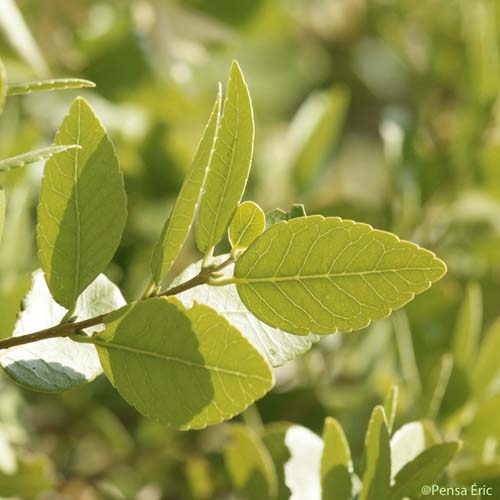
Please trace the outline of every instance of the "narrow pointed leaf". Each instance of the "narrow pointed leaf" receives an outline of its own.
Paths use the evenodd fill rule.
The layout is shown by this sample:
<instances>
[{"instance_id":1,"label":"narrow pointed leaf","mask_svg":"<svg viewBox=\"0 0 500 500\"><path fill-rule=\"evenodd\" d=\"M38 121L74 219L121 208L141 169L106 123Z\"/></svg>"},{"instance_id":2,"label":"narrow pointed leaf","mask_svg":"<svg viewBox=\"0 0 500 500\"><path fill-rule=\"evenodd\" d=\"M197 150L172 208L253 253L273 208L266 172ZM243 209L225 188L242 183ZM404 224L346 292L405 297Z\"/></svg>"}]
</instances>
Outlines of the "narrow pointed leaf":
<instances>
[{"instance_id":1,"label":"narrow pointed leaf","mask_svg":"<svg viewBox=\"0 0 500 500\"><path fill-rule=\"evenodd\" d=\"M183 184L176 202L169 218L166 222L160 238L154 250L152 261L152 272L155 283L159 285L172 266L187 237L192 225L196 208L198 204L214 149L214 143L218 129L220 116L221 98L221 92L219 88L219 93L192 164Z\"/></svg>"},{"instance_id":2,"label":"narrow pointed leaf","mask_svg":"<svg viewBox=\"0 0 500 500\"><path fill-rule=\"evenodd\" d=\"M291 333L302 335L311 333L328 334L338 330L349 331L366 327L373 320L384 318L413 299L415 295L427 289L446 272L446 265L432 253L413 243L400 240L393 234L374 229L368 225L334 217L308 216L273 225L249 247L236 263L233 281L243 302L249 310L265 323Z\"/></svg>"},{"instance_id":3,"label":"narrow pointed leaf","mask_svg":"<svg viewBox=\"0 0 500 500\"><path fill-rule=\"evenodd\" d=\"M318 341L319 337L315 335L299 336L286 333L278 329L270 327L257 319L243 304L234 285L230 285L222 287L215 287L207 285L201 285L183 292L176 297L187 307L191 307L194 302L205 304L216 310L244 335L247 339L267 360L274 367L281 366L287 361L309 350L313 343ZM201 269L201 261L188 267L173 281L172 285L177 285L186 281L197 275ZM229 266L224 270L225 276L230 277L233 271L233 266ZM219 259L224 260L229 256L223 254Z\"/></svg>"},{"instance_id":4,"label":"narrow pointed leaf","mask_svg":"<svg viewBox=\"0 0 500 500\"><path fill-rule=\"evenodd\" d=\"M391 488L388 500L400 500L406 497L412 498L420 493L422 486L435 484L458 451L460 447L460 442L448 442L435 445L427 449L420 454L413 460L405 465L395 477L395 483Z\"/></svg>"},{"instance_id":5,"label":"narrow pointed leaf","mask_svg":"<svg viewBox=\"0 0 500 500\"><path fill-rule=\"evenodd\" d=\"M257 204L251 201L247 201L239 205L234 215L229 228L229 240L233 250L244 250L264 231L266 222L265 214Z\"/></svg>"},{"instance_id":6,"label":"narrow pointed leaf","mask_svg":"<svg viewBox=\"0 0 500 500\"><path fill-rule=\"evenodd\" d=\"M2 186L0 186L0 242L1 244L4 229L6 212L6 204L5 191L4 191Z\"/></svg>"},{"instance_id":7,"label":"narrow pointed leaf","mask_svg":"<svg viewBox=\"0 0 500 500\"><path fill-rule=\"evenodd\" d=\"M398 399L398 395L399 391L398 386L394 385L390 390L387 395L384 402L384 408L387 418L388 430L391 435L397 412Z\"/></svg>"},{"instance_id":8,"label":"narrow pointed leaf","mask_svg":"<svg viewBox=\"0 0 500 500\"><path fill-rule=\"evenodd\" d=\"M216 245L222 238L244 192L250 169L253 154L254 126L253 113L249 91L238 63L233 62L228 83L226 97L218 135L215 144L215 148L200 205L199 218L196 229L196 241L200 250L206 252Z\"/></svg>"},{"instance_id":9,"label":"narrow pointed leaf","mask_svg":"<svg viewBox=\"0 0 500 500\"><path fill-rule=\"evenodd\" d=\"M51 146L25 153L12 157L0 160L0 173L15 168L19 168L40 161L45 160L53 156L66 151L80 149L80 146L71 144L72 145L67 145Z\"/></svg>"},{"instance_id":10,"label":"narrow pointed leaf","mask_svg":"<svg viewBox=\"0 0 500 500\"><path fill-rule=\"evenodd\" d=\"M108 265L120 241L126 218L127 208L123 180L114 148L103 127L91 108L82 98L76 98L56 135L55 145L78 144L81 148L68 150L49 159L46 163L38 209L37 237L39 258L51 293L57 302L68 309L72 307L79 295Z\"/></svg>"},{"instance_id":11,"label":"narrow pointed leaf","mask_svg":"<svg viewBox=\"0 0 500 500\"><path fill-rule=\"evenodd\" d=\"M232 482L236 490L242 492L247 500L269 500L276 497L277 490L277 477L273 462L267 450L260 439L252 429L244 425L234 424L229 427L230 441L224 451L225 464Z\"/></svg>"},{"instance_id":12,"label":"narrow pointed leaf","mask_svg":"<svg viewBox=\"0 0 500 500\"><path fill-rule=\"evenodd\" d=\"M7 91L7 77L4 65L1 59L0 60L0 114L2 113L4 108Z\"/></svg>"},{"instance_id":13,"label":"narrow pointed leaf","mask_svg":"<svg viewBox=\"0 0 500 500\"><path fill-rule=\"evenodd\" d=\"M366 452L365 471L363 477L363 485L359 496L360 500L380 500L387 497L390 485L391 463L391 456L389 440L389 435L387 427L386 419L383 407L377 405L373 412L369 423L365 441Z\"/></svg>"},{"instance_id":14,"label":"narrow pointed leaf","mask_svg":"<svg viewBox=\"0 0 500 500\"><path fill-rule=\"evenodd\" d=\"M92 345L75 343L69 339L55 338L11 348L1 353L0 364L8 375L18 383L33 390L48 392L56 392L69 390L89 382L103 372L95 349ZM14 336L20 336L59 324L67 311L53 300L47 287L42 271L38 270L32 275L32 287L24 301L24 307L15 326ZM100 275L85 291L78 299L75 311L76 319L83 320L112 311L124 305L125 301L119 289L105 275ZM89 329L88 333L102 329L98 326Z\"/></svg>"},{"instance_id":15,"label":"narrow pointed leaf","mask_svg":"<svg viewBox=\"0 0 500 500\"><path fill-rule=\"evenodd\" d=\"M273 375L266 361L246 339L219 314L207 306L196 304L190 309L185 309L177 299L154 298L146 301L132 304L114 313L108 318L106 331L94 340L106 375L123 397L141 413L158 421L183 430L200 428L218 423L235 415L266 393L273 386Z\"/></svg>"},{"instance_id":16,"label":"narrow pointed leaf","mask_svg":"<svg viewBox=\"0 0 500 500\"><path fill-rule=\"evenodd\" d=\"M29 94L38 91L49 91L84 88L91 88L95 87L95 83L87 80L75 78L64 78L62 79L55 79L32 81L12 83L7 85L7 96L13 96L23 94Z\"/></svg>"},{"instance_id":17,"label":"narrow pointed leaf","mask_svg":"<svg viewBox=\"0 0 500 500\"><path fill-rule=\"evenodd\" d=\"M352 497L352 480L351 476L353 468L349 446L342 428L337 420L328 416L325 421L323 432L323 440L324 444L321 465L322 500L350 500Z\"/></svg>"},{"instance_id":18,"label":"narrow pointed leaf","mask_svg":"<svg viewBox=\"0 0 500 500\"><path fill-rule=\"evenodd\" d=\"M490 327L481 346L475 366L472 372L472 381L475 394L479 397L483 397L497 392L500 387L500 365L498 361L498 354L500 351L500 317Z\"/></svg>"}]
</instances>

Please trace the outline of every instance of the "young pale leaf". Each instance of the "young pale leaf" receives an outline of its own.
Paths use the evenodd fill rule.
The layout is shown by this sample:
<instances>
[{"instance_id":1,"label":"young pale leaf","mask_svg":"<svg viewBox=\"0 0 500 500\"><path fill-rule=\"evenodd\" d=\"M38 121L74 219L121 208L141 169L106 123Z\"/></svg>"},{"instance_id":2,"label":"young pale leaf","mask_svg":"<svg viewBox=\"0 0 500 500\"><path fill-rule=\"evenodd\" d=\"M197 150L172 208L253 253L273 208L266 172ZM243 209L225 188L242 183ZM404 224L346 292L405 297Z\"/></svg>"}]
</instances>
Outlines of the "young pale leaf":
<instances>
[{"instance_id":1,"label":"young pale leaf","mask_svg":"<svg viewBox=\"0 0 500 500\"><path fill-rule=\"evenodd\" d=\"M90 284L109 263L119 243L125 223L127 210L123 179L113 145L91 107L81 98L76 98L56 135L55 145L78 144L81 148L68 150L49 159L46 164L38 209L37 237L39 258L51 293L57 302L68 309L72 307L80 293Z\"/></svg>"},{"instance_id":2,"label":"young pale leaf","mask_svg":"<svg viewBox=\"0 0 500 500\"><path fill-rule=\"evenodd\" d=\"M259 438L251 428L240 424L230 425L229 430L230 440L224 451L225 463L235 489L242 492L247 500L266 500L275 498L277 491L277 477L273 462L267 450Z\"/></svg>"},{"instance_id":3,"label":"young pale leaf","mask_svg":"<svg viewBox=\"0 0 500 500\"><path fill-rule=\"evenodd\" d=\"M459 450L460 446L460 442L448 442L435 445L427 449L420 454L413 460L405 465L395 477L395 483L391 488L388 500L400 500L406 497L412 497L419 494L423 485L430 485L435 484L444 471L446 467L451 461ZM385 496L379 498L386 498Z\"/></svg>"},{"instance_id":4,"label":"young pale leaf","mask_svg":"<svg viewBox=\"0 0 500 500\"><path fill-rule=\"evenodd\" d=\"M2 186L0 186L0 243L2 239L5 222L6 210L6 202L5 193Z\"/></svg>"},{"instance_id":5,"label":"young pale leaf","mask_svg":"<svg viewBox=\"0 0 500 500\"><path fill-rule=\"evenodd\" d=\"M467 367L474 361L477 351L482 325L482 311L483 309L481 288L478 283L471 283L467 286L464 300L459 313L454 336L454 350L453 348L455 363L460 367Z\"/></svg>"},{"instance_id":6,"label":"young pale leaf","mask_svg":"<svg viewBox=\"0 0 500 500\"><path fill-rule=\"evenodd\" d=\"M500 318L498 318L490 327L481 346L475 367L472 373L472 382L475 394L480 398L497 392L500 386L500 367L498 361L498 354L500 351Z\"/></svg>"},{"instance_id":7,"label":"young pale leaf","mask_svg":"<svg viewBox=\"0 0 500 500\"><path fill-rule=\"evenodd\" d=\"M246 249L255 239L263 233L265 229L266 219L265 215L261 208L255 203L251 201L247 201L239 205L234 215L229 228L229 240L234 251Z\"/></svg>"},{"instance_id":8,"label":"young pale leaf","mask_svg":"<svg viewBox=\"0 0 500 500\"><path fill-rule=\"evenodd\" d=\"M234 285L230 285L222 287L215 287L207 285L201 285L183 292L177 296L186 307L191 307L194 302L205 304L216 310L241 332L247 339L268 361L274 367L281 366L287 361L309 350L312 344L318 341L319 337L315 335L301 336L292 335L271 327L261 322L243 305ZM190 266L175 279L172 285L180 284L192 278L198 274L201 268L201 261ZM224 271L226 276L232 276L233 266L229 266ZM223 255L217 258L224 260L229 256Z\"/></svg>"},{"instance_id":9,"label":"young pale leaf","mask_svg":"<svg viewBox=\"0 0 500 500\"><path fill-rule=\"evenodd\" d=\"M290 453L290 458L285 465L285 480L286 484L292 493L289 500L321 500L321 481L320 476L321 458L323 451L323 441L314 433L308 429L301 426L293 425L288 429L285 439L285 443Z\"/></svg>"},{"instance_id":10,"label":"young pale leaf","mask_svg":"<svg viewBox=\"0 0 500 500\"><path fill-rule=\"evenodd\" d=\"M426 433L423 425L419 422L411 422L401 427L394 435L391 440L391 478L394 478L399 471L409 462L416 458L420 453L424 451L427 446L426 441Z\"/></svg>"},{"instance_id":11,"label":"young pale leaf","mask_svg":"<svg viewBox=\"0 0 500 500\"><path fill-rule=\"evenodd\" d=\"M107 327L105 332L94 339L104 371L111 382L128 402L137 408L139 412L156 420L182 430L203 428L230 418L264 395L273 386L273 375L267 362L239 332L214 310L204 305L196 304L190 309L185 309L176 298L167 299L163 297L132 304L112 314L106 321Z\"/></svg>"},{"instance_id":12,"label":"young pale leaf","mask_svg":"<svg viewBox=\"0 0 500 500\"><path fill-rule=\"evenodd\" d=\"M221 89L218 94L215 104L199 145L190 170L185 179L176 202L169 218L166 222L159 240L155 247L152 259L152 274L155 282L158 286L171 268L189 233L205 180L207 172L214 149L214 143L217 133L219 124L221 103Z\"/></svg>"},{"instance_id":13,"label":"young pale leaf","mask_svg":"<svg viewBox=\"0 0 500 500\"><path fill-rule=\"evenodd\" d=\"M7 90L7 77L4 65L1 59L0 60L0 114L2 113L4 108Z\"/></svg>"},{"instance_id":14,"label":"young pale leaf","mask_svg":"<svg viewBox=\"0 0 500 500\"><path fill-rule=\"evenodd\" d=\"M8 171L10 169L23 167L30 164L47 159L54 155L73 149L80 149L80 146L76 145L61 145L57 146L52 146L36 150L5 159L0 160L0 172Z\"/></svg>"},{"instance_id":15,"label":"young pale leaf","mask_svg":"<svg viewBox=\"0 0 500 500\"><path fill-rule=\"evenodd\" d=\"M352 480L351 476L353 468L349 446L342 428L338 421L328 416L325 421L323 432L323 438L324 446L321 463L322 500L351 500L352 496Z\"/></svg>"},{"instance_id":16,"label":"young pale leaf","mask_svg":"<svg viewBox=\"0 0 500 500\"><path fill-rule=\"evenodd\" d=\"M391 468L391 453L390 449L389 436L385 414L383 407L377 405L373 412L369 423L365 441L366 453L365 471L363 477L363 485L360 494L360 500L379 500L387 498L389 492Z\"/></svg>"},{"instance_id":17,"label":"young pale leaf","mask_svg":"<svg viewBox=\"0 0 500 500\"><path fill-rule=\"evenodd\" d=\"M393 234L374 229L369 225L333 217L309 216L275 224L259 237L237 261L233 281L245 306L263 322L291 333L302 335L311 333L328 334L338 330L349 331L366 327L373 320L383 318L413 299L415 295L427 289L446 272L446 265L431 252L409 242L400 240Z\"/></svg>"},{"instance_id":18,"label":"young pale leaf","mask_svg":"<svg viewBox=\"0 0 500 500\"><path fill-rule=\"evenodd\" d=\"M277 208L270 211L266 213L266 229L279 222L283 221L287 221L296 218L300 217L304 217L307 215L303 204L294 204L291 209L288 213L281 209Z\"/></svg>"},{"instance_id":19,"label":"young pale leaf","mask_svg":"<svg viewBox=\"0 0 500 500\"><path fill-rule=\"evenodd\" d=\"M66 78L62 79L54 79L34 81L21 82L9 84L7 86L7 96L13 96L23 94L29 94L38 91L49 91L84 88L91 88L95 87L95 83L87 80L75 78Z\"/></svg>"},{"instance_id":20,"label":"young pale leaf","mask_svg":"<svg viewBox=\"0 0 500 500\"><path fill-rule=\"evenodd\" d=\"M249 91L240 68L237 62L233 62L228 83L226 97L218 135L215 144L215 149L207 176L206 183L200 205L199 217L196 229L196 240L199 249L205 253L215 246L223 237L230 220L244 192L250 168L253 153L254 127L253 113Z\"/></svg>"},{"instance_id":21,"label":"young pale leaf","mask_svg":"<svg viewBox=\"0 0 500 500\"><path fill-rule=\"evenodd\" d=\"M398 395L399 391L398 386L393 385L390 390L386 396L384 403L384 408L387 419L389 434L391 434L393 429L394 423L396 417L398 400Z\"/></svg>"},{"instance_id":22,"label":"young pale leaf","mask_svg":"<svg viewBox=\"0 0 500 500\"><path fill-rule=\"evenodd\" d=\"M103 372L95 349L92 345L78 344L66 338L55 338L11 348L0 354L0 363L8 375L16 382L33 390L48 392L56 392L68 390L89 382ZM14 336L20 336L59 324L67 311L53 300L47 287L42 270L37 270L32 277L32 287L24 301L24 306L14 330ZM78 320L88 319L94 316L110 312L124 305L125 301L118 288L105 275L100 275L85 291L79 298L76 305L75 314ZM102 327L94 327L88 333L102 329Z\"/></svg>"}]
</instances>

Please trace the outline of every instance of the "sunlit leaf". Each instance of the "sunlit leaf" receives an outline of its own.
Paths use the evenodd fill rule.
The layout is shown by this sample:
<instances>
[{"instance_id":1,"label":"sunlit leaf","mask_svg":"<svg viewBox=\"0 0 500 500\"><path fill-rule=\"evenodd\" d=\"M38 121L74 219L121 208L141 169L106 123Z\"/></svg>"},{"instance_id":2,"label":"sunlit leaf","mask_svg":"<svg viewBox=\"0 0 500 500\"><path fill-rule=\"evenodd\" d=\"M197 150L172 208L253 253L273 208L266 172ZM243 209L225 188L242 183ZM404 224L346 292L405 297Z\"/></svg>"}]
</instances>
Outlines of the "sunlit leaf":
<instances>
[{"instance_id":1,"label":"sunlit leaf","mask_svg":"<svg viewBox=\"0 0 500 500\"><path fill-rule=\"evenodd\" d=\"M171 268L190 231L207 172L214 149L214 143L218 130L220 116L221 98L220 88L215 104L199 145L191 167L185 179L169 218L166 222L159 240L155 247L152 260L152 272L154 280L158 285Z\"/></svg>"},{"instance_id":2,"label":"sunlit leaf","mask_svg":"<svg viewBox=\"0 0 500 500\"><path fill-rule=\"evenodd\" d=\"M38 210L37 240L39 257L50 291L57 302L67 308L71 308L79 295L108 265L120 241L126 218L127 210L123 179L114 148L103 127L91 108L83 98L77 98L65 118L56 137L55 145L78 144L82 148L69 150L49 159L46 163Z\"/></svg>"},{"instance_id":3,"label":"sunlit leaf","mask_svg":"<svg viewBox=\"0 0 500 500\"><path fill-rule=\"evenodd\" d=\"M230 220L243 194L249 173L253 152L254 128L253 114L249 91L238 63L233 62L227 88L227 94L224 104L223 113L212 159L200 205L199 218L196 228L196 241L200 250L206 252L216 245L223 237Z\"/></svg>"},{"instance_id":4,"label":"sunlit leaf","mask_svg":"<svg viewBox=\"0 0 500 500\"><path fill-rule=\"evenodd\" d=\"M373 320L383 318L413 299L415 295L427 289L446 272L446 265L431 252L409 242L400 240L393 234L374 229L368 225L333 217L309 216L275 224L254 242L236 263L233 281L243 302L249 310L265 323L291 333L302 335L311 333L328 334L338 330L349 331L365 327Z\"/></svg>"},{"instance_id":5,"label":"sunlit leaf","mask_svg":"<svg viewBox=\"0 0 500 500\"><path fill-rule=\"evenodd\" d=\"M5 193L2 186L0 186L0 244L2 239L4 230L6 211L6 202Z\"/></svg>"},{"instance_id":6,"label":"sunlit leaf","mask_svg":"<svg viewBox=\"0 0 500 500\"><path fill-rule=\"evenodd\" d=\"M384 403L384 408L387 419L387 422L389 434L391 435L394 424L396 416L397 411L398 399L398 395L399 391L398 386L394 385L387 394Z\"/></svg>"},{"instance_id":7,"label":"sunlit leaf","mask_svg":"<svg viewBox=\"0 0 500 500\"><path fill-rule=\"evenodd\" d=\"M264 231L266 223L266 218L264 213L260 207L254 202L248 201L239 205L234 215L229 228L229 240L234 251L237 250L244 250Z\"/></svg>"},{"instance_id":8,"label":"sunlit leaf","mask_svg":"<svg viewBox=\"0 0 500 500\"><path fill-rule=\"evenodd\" d=\"M31 81L12 83L7 85L7 96L13 96L23 94L29 94L38 91L49 91L84 88L94 88L96 84L88 80L73 78L62 78L60 79L55 79Z\"/></svg>"},{"instance_id":9,"label":"sunlit leaf","mask_svg":"<svg viewBox=\"0 0 500 500\"><path fill-rule=\"evenodd\" d=\"M2 60L0 58L0 115L3 111L3 107L4 108L7 90L7 77L5 68Z\"/></svg>"},{"instance_id":10,"label":"sunlit leaf","mask_svg":"<svg viewBox=\"0 0 500 500\"><path fill-rule=\"evenodd\" d=\"M196 304L190 309L185 309L177 299L154 298L127 306L107 317L106 331L94 340L106 375L122 396L140 412L158 421L183 430L200 428L220 422L241 412L251 403L265 394L273 386L273 376L268 364L253 346L232 326L214 310L204 305Z\"/></svg>"},{"instance_id":11,"label":"sunlit leaf","mask_svg":"<svg viewBox=\"0 0 500 500\"><path fill-rule=\"evenodd\" d=\"M56 155L65 151L80 149L80 146L76 145L60 145L58 146L52 146L36 150L5 159L0 160L0 172L8 171L10 169L23 167L30 164L47 159L54 155Z\"/></svg>"},{"instance_id":12,"label":"sunlit leaf","mask_svg":"<svg viewBox=\"0 0 500 500\"><path fill-rule=\"evenodd\" d=\"M11 348L0 353L0 363L8 375L18 383L33 390L48 392L65 391L89 382L103 372L95 348L91 345L77 343L65 338L55 338ZM32 286L24 301L24 306L15 327L14 336L20 336L59 324L67 311L53 300L47 287L42 271L33 272ZM124 305L125 301L119 289L105 275L100 275L85 291L78 299L75 311L76 318L82 320L112 311ZM90 329L87 333L103 329L97 326Z\"/></svg>"},{"instance_id":13,"label":"sunlit leaf","mask_svg":"<svg viewBox=\"0 0 500 500\"><path fill-rule=\"evenodd\" d=\"M224 451L225 463L235 489L242 492L247 500L267 500L275 497L277 492L277 480L275 468L268 451L254 431L247 426L236 424L229 427L230 441Z\"/></svg>"},{"instance_id":14,"label":"sunlit leaf","mask_svg":"<svg viewBox=\"0 0 500 500\"><path fill-rule=\"evenodd\" d=\"M416 458L426 447L426 435L424 427L420 422L412 422L402 426L394 435L391 440L391 478L395 477L398 472L409 462Z\"/></svg>"}]
</instances>

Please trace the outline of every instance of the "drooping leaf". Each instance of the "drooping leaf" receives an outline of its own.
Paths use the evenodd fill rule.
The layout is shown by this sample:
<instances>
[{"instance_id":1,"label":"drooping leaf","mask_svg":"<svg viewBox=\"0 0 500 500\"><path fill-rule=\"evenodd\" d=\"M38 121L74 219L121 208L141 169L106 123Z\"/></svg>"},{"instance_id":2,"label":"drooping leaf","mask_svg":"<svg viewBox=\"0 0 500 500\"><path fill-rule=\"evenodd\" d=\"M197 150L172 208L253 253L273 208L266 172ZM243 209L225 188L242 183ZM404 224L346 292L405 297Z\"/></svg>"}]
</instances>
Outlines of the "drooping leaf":
<instances>
[{"instance_id":1,"label":"drooping leaf","mask_svg":"<svg viewBox=\"0 0 500 500\"><path fill-rule=\"evenodd\" d=\"M95 348L91 345L76 343L66 338L54 338L8 349L0 354L0 364L8 375L18 383L33 390L48 392L56 392L68 390L89 382L103 372ZM33 273L32 286L24 301L24 306L14 330L14 336L20 336L59 324L67 311L53 300L47 287L42 271L38 270ZM112 311L124 305L125 301L119 289L105 275L100 275L85 291L79 298L75 310L75 315L79 321ZM101 325L88 330L87 333L102 330Z\"/></svg>"},{"instance_id":2,"label":"drooping leaf","mask_svg":"<svg viewBox=\"0 0 500 500\"><path fill-rule=\"evenodd\" d=\"M300 217L304 217L307 215L303 204L294 204L289 213L283 210L278 208L272 210L266 213L266 229L275 224L282 221L287 221L296 218Z\"/></svg>"},{"instance_id":3,"label":"drooping leaf","mask_svg":"<svg viewBox=\"0 0 500 500\"><path fill-rule=\"evenodd\" d=\"M480 398L497 392L500 387L500 365L498 361L498 354L500 351L500 318L498 318L489 328L481 345L476 362L472 371L472 384L476 395Z\"/></svg>"},{"instance_id":4,"label":"drooping leaf","mask_svg":"<svg viewBox=\"0 0 500 500\"><path fill-rule=\"evenodd\" d=\"M2 186L0 186L0 244L2 239L5 222L6 210L6 202L5 193Z\"/></svg>"},{"instance_id":5,"label":"drooping leaf","mask_svg":"<svg viewBox=\"0 0 500 500\"><path fill-rule=\"evenodd\" d=\"M389 436L385 414L383 407L377 406L374 410L370 419L366 436L365 443L366 450L365 469L362 481L363 485L359 496L360 500L380 500L388 496L390 484L391 466L391 453L390 449Z\"/></svg>"},{"instance_id":6,"label":"drooping leaf","mask_svg":"<svg viewBox=\"0 0 500 500\"><path fill-rule=\"evenodd\" d=\"M214 150L214 142L217 135L219 125L221 102L221 91L219 87L219 92L213 109L199 145L191 167L187 174L169 218L166 222L159 240L155 247L152 260L152 272L155 283L158 285L171 268L189 233L201 194L209 166Z\"/></svg>"},{"instance_id":7,"label":"drooping leaf","mask_svg":"<svg viewBox=\"0 0 500 500\"><path fill-rule=\"evenodd\" d=\"M243 194L249 173L253 153L254 127L253 113L249 91L240 68L237 62L233 62L227 88L227 94L224 104L223 113L212 159L200 205L199 217L196 229L196 240L199 249L206 253L222 239L231 218Z\"/></svg>"},{"instance_id":8,"label":"drooping leaf","mask_svg":"<svg viewBox=\"0 0 500 500\"><path fill-rule=\"evenodd\" d=\"M319 91L311 95L300 108L291 125L289 143L291 148L290 155L290 168L297 187L302 190L308 187L314 181L337 142L345 117L349 101L349 94L346 88L337 86L325 91Z\"/></svg>"},{"instance_id":9,"label":"drooping leaf","mask_svg":"<svg viewBox=\"0 0 500 500\"><path fill-rule=\"evenodd\" d=\"M290 453L285 443L285 437L288 430L292 424L285 422L274 422L265 426L262 432L262 440L268 451L274 464L277 476L278 484L278 489L276 497L276 500L289 500L291 493L285 483L284 471L284 467L290 458Z\"/></svg>"},{"instance_id":10,"label":"drooping leaf","mask_svg":"<svg viewBox=\"0 0 500 500\"><path fill-rule=\"evenodd\" d=\"M323 432L323 439L324 445L321 463L322 500L350 500L352 497L352 480L351 475L353 471L350 449L346 438L342 428L338 421L328 416L325 421Z\"/></svg>"},{"instance_id":11,"label":"drooping leaf","mask_svg":"<svg viewBox=\"0 0 500 500\"><path fill-rule=\"evenodd\" d=\"M48 160L45 167L38 210L37 240L39 257L50 291L57 302L68 309L72 307L80 293L100 274L109 263L119 243L125 223L127 210L123 179L113 145L91 107L81 98L77 98L64 119L55 140L55 145L78 144L82 148L68 150Z\"/></svg>"},{"instance_id":12,"label":"drooping leaf","mask_svg":"<svg viewBox=\"0 0 500 500\"><path fill-rule=\"evenodd\" d=\"M475 358L477 351L482 325L482 294L481 289L478 283L471 283L467 286L464 300L459 313L454 336L454 357L456 365L460 367L467 367Z\"/></svg>"},{"instance_id":13,"label":"drooping leaf","mask_svg":"<svg viewBox=\"0 0 500 500\"><path fill-rule=\"evenodd\" d=\"M29 94L38 91L49 91L84 88L92 88L96 86L94 82L87 80L75 78L63 78L61 79L55 79L19 82L8 84L7 89L7 96L13 96L23 94Z\"/></svg>"},{"instance_id":14,"label":"drooping leaf","mask_svg":"<svg viewBox=\"0 0 500 500\"><path fill-rule=\"evenodd\" d=\"M349 331L365 327L373 320L383 318L413 299L416 294L424 291L445 274L447 266L431 252L409 242L400 240L393 234L374 229L367 225L334 217L308 216L273 225L249 247L236 263L233 280L244 305L263 322L291 333L302 335L311 333L328 334L338 330Z\"/></svg>"},{"instance_id":15,"label":"drooping leaf","mask_svg":"<svg viewBox=\"0 0 500 500\"><path fill-rule=\"evenodd\" d=\"M275 498L277 491L277 477L273 462L267 450L260 439L252 429L247 426L239 424L230 425L229 431L230 441L224 451L225 464L235 489L242 492L247 500L266 500Z\"/></svg>"},{"instance_id":16,"label":"drooping leaf","mask_svg":"<svg viewBox=\"0 0 500 500\"><path fill-rule=\"evenodd\" d=\"M391 478L394 478L399 471L409 462L416 458L420 453L424 451L427 446L426 441L426 435L424 427L421 422L412 422L402 426L394 435L391 440Z\"/></svg>"},{"instance_id":17,"label":"drooping leaf","mask_svg":"<svg viewBox=\"0 0 500 500\"><path fill-rule=\"evenodd\" d=\"M321 458L323 450L323 442L317 435L306 428L298 425L293 425L288 429L285 439L285 443L290 453L290 458L285 465L285 482L291 492L290 500L321 500L321 480L320 476Z\"/></svg>"},{"instance_id":18,"label":"drooping leaf","mask_svg":"<svg viewBox=\"0 0 500 500\"><path fill-rule=\"evenodd\" d=\"M398 399L398 395L399 391L398 386L393 385L387 394L384 403L384 408L387 419L388 430L391 435L397 412Z\"/></svg>"},{"instance_id":19,"label":"drooping leaf","mask_svg":"<svg viewBox=\"0 0 500 500\"><path fill-rule=\"evenodd\" d=\"M2 60L0 58L0 114L2 113L4 108L7 90L7 77L5 68Z\"/></svg>"},{"instance_id":20,"label":"drooping leaf","mask_svg":"<svg viewBox=\"0 0 500 500\"><path fill-rule=\"evenodd\" d=\"M40 161L48 159L52 156L69 150L80 149L80 146L76 145L61 145L57 146L52 146L36 150L5 159L0 160L0 173L15 168L19 168Z\"/></svg>"},{"instance_id":21,"label":"drooping leaf","mask_svg":"<svg viewBox=\"0 0 500 500\"><path fill-rule=\"evenodd\" d=\"M189 308L196 302L207 305L218 311L223 316L244 335L247 339L268 361L274 367L282 365L287 361L309 350L312 344L318 341L319 337L315 335L301 336L292 335L271 327L261 322L243 305L234 285L230 285L222 287L215 287L207 285L202 285L190 289L176 296ZM172 285L177 285L186 281L197 275L201 268L201 261L190 266L175 279ZM234 266L230 266L224 270L226 276L231 276ZM222 255L217 259L224 260L229 256Z\"/></svg>"},{"instance_id":22,"label":"drooping leaf","mask_svg":"<svg viewBox=\"0 0 500 500\"><path fill-rule=\"evenodd\" d=\"M439 477L443 474L444 470L454 457L460 448L460 443L455 441L435 445L427 449L420 454L413 460L405 465L395 477L395 483L391 488L388 500L400 500L406 497L412 498L414 495L419 494L423 485L430 485L435 484Z\"/></svg>"},{"instance_id":23,"label":"drooping leaf","mask_svg":"<svg viewBox=\"0 0 500 500\"><path fill-rule=\"evenodd\" d=\"M273 375L268 364L253 346L232 326L214 310L204 305L196 304L190 309L185 309L176 298L164 298L154 298L127 306L109 316L106 331L94 340L106 375L123 397L141 413L158 421L183 430L203 428L229 418L242 411L250 404L265 394L273 386Z\"/></svg>"},{"instance_id":24,"label":"drooping leaf","mask_svg":"<svg viewBox=\"0 0 500 500\"><path fill-rule=\"evenodd\" d=\"M239 205L234 215L229 228L229 240L234 251L246 249L265 229L266 220L265 215L261 208L255 203L251 201L247 201Z\"/></svg>"}]
</instances>

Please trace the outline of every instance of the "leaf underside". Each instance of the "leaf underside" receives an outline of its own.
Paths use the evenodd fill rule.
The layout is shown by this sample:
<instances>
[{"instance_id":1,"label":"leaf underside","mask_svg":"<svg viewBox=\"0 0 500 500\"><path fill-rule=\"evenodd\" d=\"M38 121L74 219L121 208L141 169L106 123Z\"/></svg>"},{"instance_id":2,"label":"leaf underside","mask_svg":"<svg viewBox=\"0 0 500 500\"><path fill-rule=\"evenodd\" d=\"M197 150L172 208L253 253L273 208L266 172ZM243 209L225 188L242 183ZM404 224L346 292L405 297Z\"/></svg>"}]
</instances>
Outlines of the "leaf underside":
<instances>
[{"instance_id":1,"label":"leaf underside","mask_svg":"<svg viewBox=\"0 0 500 500\"><path fill-rule=\"evenodd\" d=\"M447 272L445 264L432 253L411 242L403 241L390 233L374 229L368 225L334 217L308 216L274 224L249 247L236 263L234 278L241 299L248 309L263 322L291 333L302 335L311 333L328 334L339 330L350 331L365 327L373 320L384 318L413 299L415 295L427 289Z\"/></svg>"},{"instance_id":2,"label":"leaf underside","mask_svg":"<svg viewBox=\"0 0 500 500\"><path fill-rule=\"evenodd\" d=\"M12 157L0 160L0 173L15 168L20 168L33 163L47 159L54 155L73 149L79 149L79 145L60 145L56 146L51 146L39 149Z\"/></svg>"}]
</instances>

